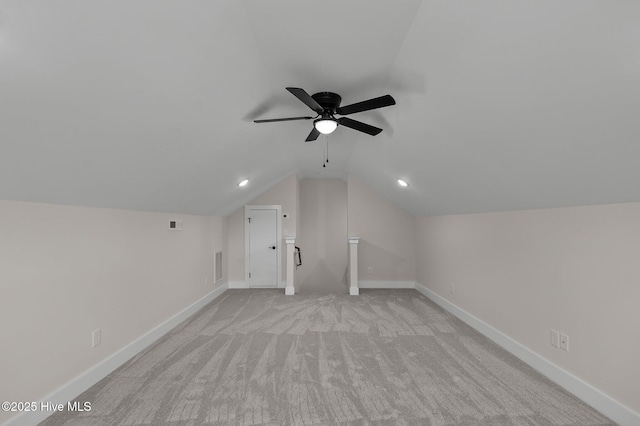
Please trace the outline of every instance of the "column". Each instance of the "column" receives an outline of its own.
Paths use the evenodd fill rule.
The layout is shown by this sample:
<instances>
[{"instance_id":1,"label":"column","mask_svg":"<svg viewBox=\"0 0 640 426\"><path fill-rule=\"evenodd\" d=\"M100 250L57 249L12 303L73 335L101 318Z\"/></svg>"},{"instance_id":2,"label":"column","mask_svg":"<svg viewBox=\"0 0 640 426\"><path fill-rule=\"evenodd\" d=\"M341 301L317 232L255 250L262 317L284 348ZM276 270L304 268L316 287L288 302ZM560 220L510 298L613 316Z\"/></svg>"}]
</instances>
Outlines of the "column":
<instances>
[{"instance_id":1,"label":"column","mask_svg":"<svg viewBox=\"0 0 640 426\"><path fill-rule=\"evenodd\" d=\"M286 280L285 295L294 295L295 293L294 283L295 263L294 257L295 243L295 237L285 237L285 241L287 249L286 252Z\"/></svg>"},{"instance_id":2,"label":"column","mask_svg":"<svg viewBox=\"0 0 640 426\"><path fill-rule=\"evenodd\" d=\"M349 247L349 295L359 295L358 278L358 249L359 237L348 237Z\"/></svg>"}]
</instances>

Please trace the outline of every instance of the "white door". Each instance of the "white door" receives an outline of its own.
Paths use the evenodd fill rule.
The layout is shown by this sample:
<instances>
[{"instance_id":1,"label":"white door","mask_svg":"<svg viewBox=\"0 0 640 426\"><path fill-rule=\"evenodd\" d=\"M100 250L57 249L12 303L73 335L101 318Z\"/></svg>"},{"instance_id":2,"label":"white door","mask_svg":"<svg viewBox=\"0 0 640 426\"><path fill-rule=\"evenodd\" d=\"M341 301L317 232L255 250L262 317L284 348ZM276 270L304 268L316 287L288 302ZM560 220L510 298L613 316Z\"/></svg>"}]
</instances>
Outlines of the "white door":
<instances>
[{"instance_id":1,"label":"white door","mask_svg":"<svg viewBox=\"0 0 640 426\"><path fill-rule=\"evenodd\" d=\"M260 287L277 287L279 276L279 246L278 229L279 209L275 206L270 208L253 206L248 206L247 211L247 228L248 233L247 264L248 285L253 288Z\"/></svg>"}]
</instances>

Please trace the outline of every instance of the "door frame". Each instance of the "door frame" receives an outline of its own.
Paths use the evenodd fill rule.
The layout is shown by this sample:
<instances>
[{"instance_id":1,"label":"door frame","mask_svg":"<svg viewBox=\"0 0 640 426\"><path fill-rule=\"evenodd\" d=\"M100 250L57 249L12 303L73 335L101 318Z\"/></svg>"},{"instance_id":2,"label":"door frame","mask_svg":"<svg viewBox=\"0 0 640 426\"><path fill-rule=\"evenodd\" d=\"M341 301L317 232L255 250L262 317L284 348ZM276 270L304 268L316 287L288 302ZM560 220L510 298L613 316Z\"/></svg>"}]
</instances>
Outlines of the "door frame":
<instances>
[{"instance_id":1,"label":"door frame","mask_svg":"<svg viewBox=\"0 0 640 426\"><path fill-rule=\"evenodd\" d=\"M281 287L281 270L282 262L281 258L282 222L281 205L245 205L244 209L245 237L245 281L248 288L251 288L251 280L249 276L250 270L250 231L249 220L252 210L276 210L276 282L274 287L263 287L266 288L277 288Z\"/></svg>"}]
</instances>

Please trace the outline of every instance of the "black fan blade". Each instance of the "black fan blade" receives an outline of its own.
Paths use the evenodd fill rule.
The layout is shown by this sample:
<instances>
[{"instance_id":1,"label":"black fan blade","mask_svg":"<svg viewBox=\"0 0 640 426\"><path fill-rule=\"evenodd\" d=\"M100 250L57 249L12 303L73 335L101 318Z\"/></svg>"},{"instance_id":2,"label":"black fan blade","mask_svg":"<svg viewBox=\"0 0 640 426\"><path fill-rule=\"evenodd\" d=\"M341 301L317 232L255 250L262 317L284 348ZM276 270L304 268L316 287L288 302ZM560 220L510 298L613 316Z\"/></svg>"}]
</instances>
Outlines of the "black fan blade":
<instances>
[{"instance_id":1,"label":"black fan blade","mask_svg":"<svg viewBox=\"0 0 640 426\"><path fill-rule=\"evenodd\" d=\"M292 118L288 118L268 119L254 120L255 123L259 123L276 122L284 121L303 120L308 120L314 118L312 117L290 117Z\"/></svg>"},{"instance_id":2,"label":"black fan blade","mask_svg":"<svg viewBox=\"0 0 640 426\"><path fill-rule=\"evenodd\" d=\"M286 89L304 103L310 108L319 114L323 113L323 108L303 89L299 88L287 87Z\"/></svg>"},{"instance_id":3,"label":"black fan blade","mask_svg":"<svg viewBox=\"0 0 640 426\"><path fill-rule=\"evenodd\" d=\"M341 115L346 115L389 106L396 104L394 98L389 95L386 95L379 97L353 104L342 107L336 109L336 112Z\"/></svg>"},{"instance_id":4,"label":"black fan blade","mask_svg":"<svg viewBox=\"0 0 640 426\"><path fill-rule=\"evenodd\" d=\"M320 132L314 127L306 139L305 142L315 141L318 137L320 134Z\"/></svg>"},{"instance_id":5,"label":"black fan blade","mask_svg":"<svg viewBox=\"0 0 640 426\"><path fill-rule=\"evenodd\" d=\"M382 129L372 126L368 124L345 117L342 117L337 120L339 124L365 133L374 136L382 132Z\"/></svg>"}]
</instances>

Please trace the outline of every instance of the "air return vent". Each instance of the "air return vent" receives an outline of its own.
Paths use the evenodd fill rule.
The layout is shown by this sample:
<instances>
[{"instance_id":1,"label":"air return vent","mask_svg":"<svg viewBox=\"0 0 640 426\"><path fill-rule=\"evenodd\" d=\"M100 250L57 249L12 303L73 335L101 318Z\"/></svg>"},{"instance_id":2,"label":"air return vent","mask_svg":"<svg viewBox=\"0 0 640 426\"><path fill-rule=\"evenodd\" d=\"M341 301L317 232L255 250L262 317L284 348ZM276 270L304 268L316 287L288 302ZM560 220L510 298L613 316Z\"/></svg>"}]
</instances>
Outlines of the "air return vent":
<instances>
[{"instance_id":1,"label":"air return vent","mask_svg":"<svg viewBox=\"0 0 640 426\"><path fill-rule=\"evenodd\" d=\"M182 224L183 223L182 220L176 219L170 219L168 223L168 229L174 231L180 231L183 229Z\"/></svg>"}]
</instances>

